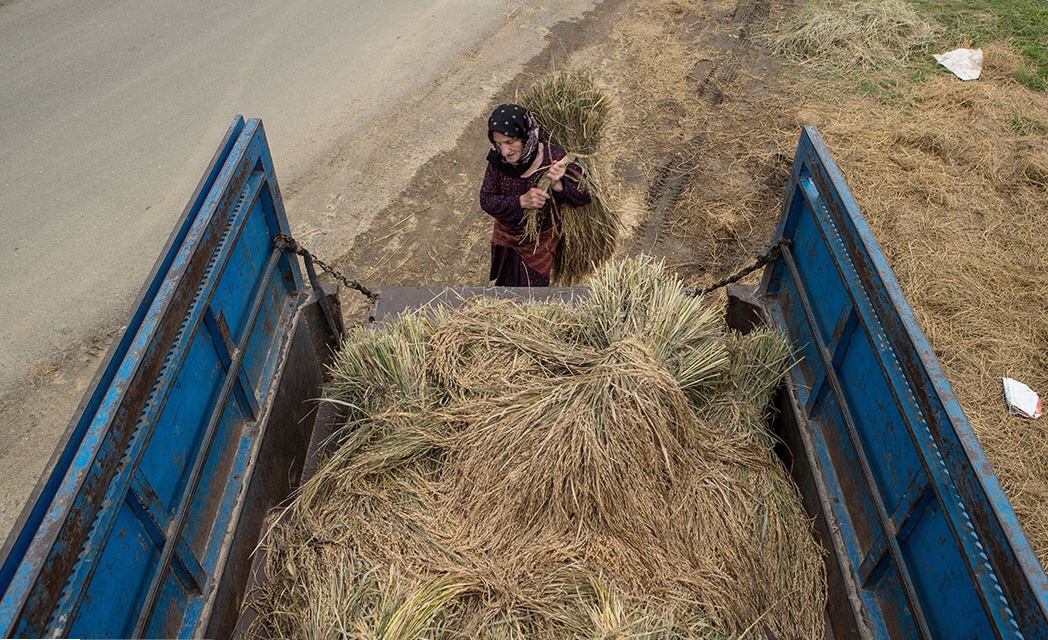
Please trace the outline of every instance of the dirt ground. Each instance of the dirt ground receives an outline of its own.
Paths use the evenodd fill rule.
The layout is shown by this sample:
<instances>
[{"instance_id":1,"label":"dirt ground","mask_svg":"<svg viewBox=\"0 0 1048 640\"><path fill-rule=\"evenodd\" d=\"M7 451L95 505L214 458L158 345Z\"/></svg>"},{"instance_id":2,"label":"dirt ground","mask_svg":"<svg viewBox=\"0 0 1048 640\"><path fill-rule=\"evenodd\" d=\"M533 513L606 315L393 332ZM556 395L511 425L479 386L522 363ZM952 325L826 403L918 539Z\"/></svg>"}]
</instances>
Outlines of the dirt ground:
<instances>
[{"instance_id":1,"label":"dirt ground","mask_svg":"<svg viewBox=\"0 0 1048 640\"><path fill-rule=\"evenodd\" d=\"M788 175L796 134L790 114L761 114L759 104L778 89L777 62L749 38L754 25L767 18L773 4L767 0L694 3L656 0L607 0L583 22L562 24L545 50L500 96L501 101L513 101L516 91L545 72L566 67L591 70L599 86L612 97L614 114L604 146L615 180L611 188L627 227L620 252L625 256L643 252L663 258L689 280L702 285L723 276L750 262L771 236ZM389 286L486 284L491 220L478 208L478 191L487 152L486 111L478 112L469 131L424 167L393 203L382 210L337 263L338 267L364 283ZM702 209L742 197L751 205L748 218L739 224L703 218ZM766 149L766 157L740 162L729 141L748 132ZM789 139L779 140L775 134L789 128ZM721 132L731 132L726 145L722 138ZM361 321L350 313L346 321ZM651 57L659 52L668 59Z\"/></svg>"}]
</instances>

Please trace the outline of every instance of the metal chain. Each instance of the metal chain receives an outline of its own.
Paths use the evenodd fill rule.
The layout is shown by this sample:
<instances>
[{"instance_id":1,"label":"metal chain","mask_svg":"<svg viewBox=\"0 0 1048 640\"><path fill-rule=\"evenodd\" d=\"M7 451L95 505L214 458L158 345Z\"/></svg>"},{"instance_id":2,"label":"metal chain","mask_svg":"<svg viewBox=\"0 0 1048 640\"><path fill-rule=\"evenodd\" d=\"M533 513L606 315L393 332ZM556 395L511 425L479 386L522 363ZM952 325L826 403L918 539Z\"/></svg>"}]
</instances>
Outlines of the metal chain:
<instances>
[{"instance_id":1,"label":"metal chain","mask_svg":"<svg viewBox=\"0 0 1048 640\"><path fill-rule=\"evenodd\" d=\"M358 291L374 302L378 295L356 280L351 280L338 270L330 266L312 254L298 243L292 236L285 234L278 234L274 239L274 245L283 250L295 253L307 260L307 266L310 261L318 266L325 272L329 274L345 286Z\"/></svg>"},{"instance_id":2,"label":"metal chain","mask_svg":"<svg viewBox=\"0 0 1048 640\"><path fill-rule=\"evenodd\" d=\"M779 257L781 247L789 245L792 242L787 238L781 238L778 242L769 249L766 253L759 255L753 263L728 277L704 288L693 292L694 297L701 296L728 285L737 282L747 275L767 264L771 263Z\"/></svg>"},{"instance_id":3,"label":"metal chain","mask_svg":"<svg viewBox=\"0 0 1048 640\"><path fill-rule=\"evenodd\" d=\"M342 273L311 254L291 236L286 234L278 234L274 239L274 245L283 250L295 253L302 256L307 262L307 266L312 262L347 287L358 291L373 301L377 299L377 295L358 281L349 279ZM740 280L754 271L776 260L779 256L781 247L789 245L791 241L783 237L765 253L758 256L753 263L730 276L700 290L691 291L693 296L701 296Z\"/></svg>"}]
</instances>

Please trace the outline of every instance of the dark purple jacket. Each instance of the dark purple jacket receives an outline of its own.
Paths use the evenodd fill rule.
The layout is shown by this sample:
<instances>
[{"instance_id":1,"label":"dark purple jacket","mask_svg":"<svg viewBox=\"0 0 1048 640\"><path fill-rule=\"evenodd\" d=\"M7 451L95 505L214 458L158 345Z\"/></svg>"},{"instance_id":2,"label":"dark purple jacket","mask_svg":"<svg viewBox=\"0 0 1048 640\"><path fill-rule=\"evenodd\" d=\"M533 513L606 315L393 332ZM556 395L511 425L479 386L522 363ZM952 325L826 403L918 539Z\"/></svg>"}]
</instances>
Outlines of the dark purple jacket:
<instances>
[{"instance_id":1,"label":"dark purple jacket","mask_svg":"<svg viewBox=\"0 0 1048 640\"><path fill-rule=\"evenodd\" d=\"M521 234L523 213L519 198L537 183L543 172L539 171L525 178L514 177L499 170L489 163L486 170L480 193L480 205L483 210L509 229ZM579 189L578 185L572 177L581 174L581 168L573 163L568 165L568 171L562 180L563 188L561 192L551 191L553 198L546 203L540 213L543 230L551 225L554 202L577 206L588 204L591 200L589 193ZM563 149L544 143L541 166L548 167L554 162L563 158L567 154Z\"/></svg>"}]
</instances>

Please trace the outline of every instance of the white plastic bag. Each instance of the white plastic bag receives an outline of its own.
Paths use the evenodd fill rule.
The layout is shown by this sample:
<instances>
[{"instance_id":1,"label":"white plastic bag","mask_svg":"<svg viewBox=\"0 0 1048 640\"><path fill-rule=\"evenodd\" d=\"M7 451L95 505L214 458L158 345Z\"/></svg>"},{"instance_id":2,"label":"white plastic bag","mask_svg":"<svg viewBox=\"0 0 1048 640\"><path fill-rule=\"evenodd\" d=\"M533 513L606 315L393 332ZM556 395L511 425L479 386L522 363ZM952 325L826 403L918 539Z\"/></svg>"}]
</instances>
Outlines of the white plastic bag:
<instances>
[{"instance_id":1,"label":"white plastic bag","mask_svg":"<svg viewBox=\"0 0 1048 640\"><path fill-rule=\"evenodd\" d=\"M1005 377L1003 381L1004 391L1009 413L1033 419L1039 418L1042 413L1041 401L1038 395L1026 385L1013 379Z\"/></svg>"},{"instance_id":2,"label":"white plastic bag","mask_svg":"<svg viewBox=\"0 0 1048 640\"><path fill-rule=\"evenodd\" d=\"M933 54L936 60L962 80L969 81L980 77L983 58L983 53L981 49L965 49L961 48L942 54Z\"/></svg>"}]
</instances>

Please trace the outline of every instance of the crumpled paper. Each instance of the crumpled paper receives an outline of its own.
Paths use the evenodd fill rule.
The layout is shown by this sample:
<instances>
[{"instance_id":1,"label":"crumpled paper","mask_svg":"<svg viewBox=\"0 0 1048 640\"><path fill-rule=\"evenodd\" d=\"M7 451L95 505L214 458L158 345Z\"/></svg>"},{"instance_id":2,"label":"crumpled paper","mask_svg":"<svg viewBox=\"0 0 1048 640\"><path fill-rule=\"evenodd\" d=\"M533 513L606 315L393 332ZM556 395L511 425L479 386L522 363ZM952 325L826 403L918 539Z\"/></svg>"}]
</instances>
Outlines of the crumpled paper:
<instances>
[{"instance_id":1,"label":"crumpled paper","mask_svg":"<svg viewBox=\"0 0 1048 640\"><path fill-rule=\"evenodd\" d=\"M1042 408L1041 401L1038 395L1026 385L1013 379L1006 377L1002 378L1006 400L1010 414L1017 415L1033 419L1039 418L1042 414Z\"/></svg>"},{"instance_id":2,"label":"crumpled paper","mask_svg":"<svg viewBox=\"0 0 1048 640\"><path fill-rule=\"evenodd\" d=\"M981 73L983 54L981 49L967 49L961 48L942 54L933 54L934 58L943 66L952 72L963 81L978 79Z\"/></svg>"}]
</instances>

